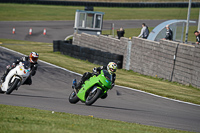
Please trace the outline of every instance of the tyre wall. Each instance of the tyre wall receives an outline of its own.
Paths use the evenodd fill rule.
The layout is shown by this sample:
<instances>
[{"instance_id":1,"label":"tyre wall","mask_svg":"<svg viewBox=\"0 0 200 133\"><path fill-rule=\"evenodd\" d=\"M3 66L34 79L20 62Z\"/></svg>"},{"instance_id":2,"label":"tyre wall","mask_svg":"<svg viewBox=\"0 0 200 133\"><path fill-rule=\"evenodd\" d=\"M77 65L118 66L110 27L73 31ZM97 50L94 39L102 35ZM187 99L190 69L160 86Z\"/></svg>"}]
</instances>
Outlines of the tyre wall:
<instances>
[{"instance_id":1,"label":"tyre wall","mask_svg":"<svg viewBox=\"0 0 200 133\"><path fill-rule=\"evenodd\" d=\"M111 61L113 61L117 63L119 69L123 68L122 67L123 61L123 55L116 54L108 52L106 52L99 50L86 47L82 47L77 45L73 45L64 41L53 41L53 46L54 52L59 51L63 54L66 55L83 60L86 60L92 63L98 64L101 65L106 65Z\"/></svg>"}]
</instances>

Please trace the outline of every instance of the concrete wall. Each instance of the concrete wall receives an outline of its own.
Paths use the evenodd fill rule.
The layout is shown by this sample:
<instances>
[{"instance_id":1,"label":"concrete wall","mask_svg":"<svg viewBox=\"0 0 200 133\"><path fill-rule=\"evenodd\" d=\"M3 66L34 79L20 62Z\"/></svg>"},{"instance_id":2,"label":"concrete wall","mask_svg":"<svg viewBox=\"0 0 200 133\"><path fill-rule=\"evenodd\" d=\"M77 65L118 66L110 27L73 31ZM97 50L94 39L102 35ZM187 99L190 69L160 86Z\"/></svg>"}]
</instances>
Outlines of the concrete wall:
<instances>
[{"instance_id":1,"label":"concrete wall","mask_svg":"<svg viewBox=\"0 0 200 133\"><path fill-rule=\"evenodd\" d=\"M192 85L200 87L200 47L198 46L191 46L184 44L179 44L177 53L177 57L176 59L174 73L173 77L173 81L176 81L185 84L192 84Z\"/></svg>"},{"instance_id":2,"label":"concrete wall","mask_svg":"<svg viewBox=\"0 0 200 133\"><path fill-rule=\"evenodd\" d=\"M145 39L137 38L133 38L131 41L126 38L121 38L120 40L100 35L99 37L86 34L77 34L74 36L74 40L73 44L100 50L102 51L114 53L118 54L123 55L123 69L129 69L142 74L165 79L185 84L190 84L200 88L200 47L198 44L197 46L189 45L171 41L164 40L160 40L160 42L150 41Z\"/></svg>"},{"instance_id":3,"label":"concrete wall","mask_svg":"<svg viewBox=\"0 0 200 133\"><path fill-rule=\"evenodd\" d=\"M131 56L130 65L130 69L136 72L146 75L154 76L162 78L169 80L171 79L171 75L173 67L174 60L173 59L175 54L176 48L178 43L173 42L169 42L165 41L157 42L141 39L134 38L131 50Z\"/></svg>"},{"instance_id":4,"label":"concrete wall","mask_svg":"<svg viewBox=\"0 0 200 133\"><path fill-rule=\"evenodd\" d=\"M122 37L120 40L115 38L113 38L106 36L102 35L98 36L81 33L83 34L75 34L74 37L73 44L84 47L88 47L94 49L95 49L107 52L116 53L114 54L124 55L125 53L128 42L128 38L126 38Z\"/></svg>"},{"instance_id":5,"label":"concrete wall","mask_svg":"<svg viewBox=\"0 0 200 133\"><path fill-rule=\"evenodd\" d=\"M119 55L123 55L124 59L122 60L126 60L128 40L128 38L123 37L119 40L120 39L112 38L107 36L101 35L99 36L82 33L83 34L74 34L73 43L75 45L81 46L82 47L86 47L103 51L103 52L107 52L114 53ZM125 68L126 62L123 61L123 68Z\"/></svg>"}]
</instances>

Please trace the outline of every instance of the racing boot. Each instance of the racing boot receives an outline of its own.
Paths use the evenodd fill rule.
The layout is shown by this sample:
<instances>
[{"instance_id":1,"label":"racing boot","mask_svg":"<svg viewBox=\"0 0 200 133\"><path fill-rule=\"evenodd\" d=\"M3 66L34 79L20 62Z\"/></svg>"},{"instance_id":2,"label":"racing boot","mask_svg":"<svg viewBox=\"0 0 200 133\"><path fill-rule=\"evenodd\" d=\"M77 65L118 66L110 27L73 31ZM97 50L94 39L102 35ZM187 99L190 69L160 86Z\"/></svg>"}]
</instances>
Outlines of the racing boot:
<instances>
[{"instance_id":1,"label":"racing boot","mask_svg":"<svg viewBox=\"0 0 200 133\"><path fill-rule=\"evenodd\" d=\"M10 65L9 65L5 68L7 68L2 77L1 78L1 83L3 83L4 82L7 75L11 69Z\"/></svg>"},{"instance_id":2,"label":"racing boot","mask_svg":"<svg viewBox=\"0 0 200 133\"><path fill-rule=\"evenodd\" d=\"M5 81L6 75L5 73L1 78L1 83L3 83Z\"/></svg>"},{"instance_id":3,"label":"racing boot","mask_svg":"<svg viewBox=\"0 0 200 133\"><path fill-rule=\"evenodd\" d=\"M1 77L0 84L0 93L4 94L2 93L4 93L1 88L4 81L5 81L5 77L3 77L5 76ZM3 80L3 78L4 78L4 79Z\"/></svg>"},{"instance_id":4,"label":"racing boot","mask_svg":"<svg viewBox=\"0 0 200 133\"><path fill-rule=\"evenodd\" d=\"M81 86L82 86L84 82L81 80L75 87L76 92L78 93L81 88Z\"/></svg>"},{"instance_id":5,"label":"racing boot","mask_svg":"<svg viewBox=\"0 0 200 133\"><path fill-rule=\"evenodd\" d=\"M108 94L107 96L107 93L106 93L100 98L103 99L107 98Z\"/></svg>"},{"instance_id":6,"label":"racing boot","mask_svg":"<svg viewBox=\"0 0 200 133\"><path fill-rule=\"evenodd\" d=\"M75 87L77 84L77 83L76 79L73 79L72 88L73 89L75 89Z\"/></svg>"},{"instance_id":7,"label":"racing boot","mask_svg":"<svg viewBox=\"0 0 200 133\"><path fill-rule=\"evenodd\" d=\"M2 91L1 86L0 84L0 94L4 94L6 92Z\"/></svg>"}]
</instances>

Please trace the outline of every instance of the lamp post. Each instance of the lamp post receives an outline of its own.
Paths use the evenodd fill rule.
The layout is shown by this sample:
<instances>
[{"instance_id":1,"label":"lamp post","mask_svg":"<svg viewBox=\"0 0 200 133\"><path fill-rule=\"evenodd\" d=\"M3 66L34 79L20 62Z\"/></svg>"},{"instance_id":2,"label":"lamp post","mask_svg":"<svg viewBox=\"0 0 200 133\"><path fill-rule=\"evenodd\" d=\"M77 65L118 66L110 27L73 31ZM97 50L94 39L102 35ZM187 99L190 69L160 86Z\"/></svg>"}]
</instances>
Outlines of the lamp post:
<instances>
[{"instance_id":1,"label":"lamp post","mask_svg":"<svg viewBox=\"0 0 200 133\"><path fill-rule=\"evenodd\" d=\"M186 30L185 38L185 42L186 44L188 40L188 36L189 24L190 15L191 5L191 1L193 0L189 0L188 11L187 19Z\"/></svg>"},{"instance_id":2,"label":"lamp post","mask_svg":"<svg viewBox=\"0 0 200 133\"><path fill-rule=\"evenodd\" d=\"M198 29L197 29L199 32L200 28L200 8L199 10L199 16L198 25Z\"/></svg>"}]
</instances>

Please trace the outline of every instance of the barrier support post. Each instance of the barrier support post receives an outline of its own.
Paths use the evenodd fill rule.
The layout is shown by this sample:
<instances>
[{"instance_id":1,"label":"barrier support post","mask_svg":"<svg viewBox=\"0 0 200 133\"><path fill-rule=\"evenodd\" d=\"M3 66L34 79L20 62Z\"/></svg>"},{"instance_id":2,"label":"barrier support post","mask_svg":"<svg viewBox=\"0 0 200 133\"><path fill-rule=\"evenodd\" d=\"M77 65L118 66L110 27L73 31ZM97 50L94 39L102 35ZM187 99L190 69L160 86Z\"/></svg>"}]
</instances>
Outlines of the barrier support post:
<instances>
[{"instance_id":1,"label":"barrier support post","mask_svg":"<svg viewBox=\"0 0 200 133\"><path fill-rule=\"evenodd\" d=\"M126 62L126 68L124 69L129 70L130 68L130 61L131 53L132 41L130 39L128 42L127 49Z\"/></svg>"}]
</instances>

